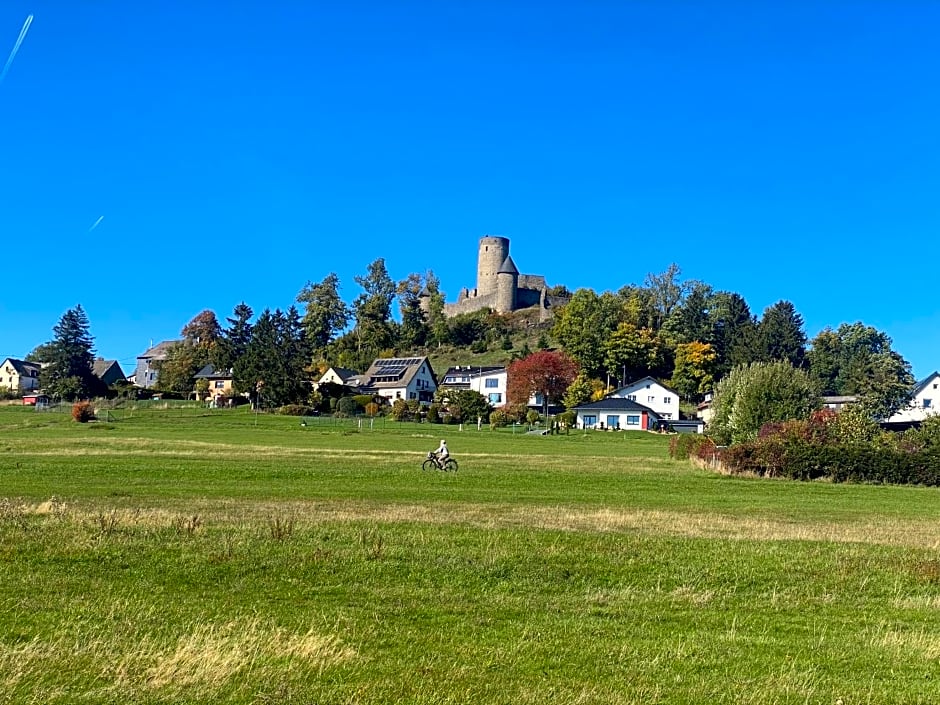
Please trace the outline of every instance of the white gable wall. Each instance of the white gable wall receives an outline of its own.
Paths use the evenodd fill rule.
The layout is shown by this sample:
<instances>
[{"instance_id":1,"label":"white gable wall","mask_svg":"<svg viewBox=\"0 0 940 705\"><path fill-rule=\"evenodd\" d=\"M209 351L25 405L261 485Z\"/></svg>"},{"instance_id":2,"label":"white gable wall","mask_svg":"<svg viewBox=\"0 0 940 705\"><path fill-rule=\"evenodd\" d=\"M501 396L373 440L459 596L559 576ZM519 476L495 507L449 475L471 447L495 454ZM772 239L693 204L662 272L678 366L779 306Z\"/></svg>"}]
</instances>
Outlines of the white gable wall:
<instances>
[{"instance_id":1,"label":"white gable wall","mask_svg":"<svg viewBox=\"0 0 940 705\"><path fill-rule=\"evenodd\" d=\"M908 406L904 407L888 419L889 422L901 422L922 421L929 416L940 413L940 374L934 372L926 381L915 395Z\"/></svg>"},{"instance_id":2,"label":"white gable wall","mask_svg":"<svg viewBox=\"0 0 940 705\"><path fill-rule=\"evenodd\" d=\"M661 419L675 420L679 418L679 395L649 377L621 388L610 394L609 397L630 399L651 409Z\"/></svg>"},{"instance_id":3,"label":"white gable wall","mask_svg":"<svg viewBox=\"0 0 940 705\"><path fill-rule=\"evenodd\" d=\"M507 386L507 373L505 369L474 375L470 380L470 389L479 393L486 398L489 403L494 407L503 407L507 402L506 394Z\"/></svg>"}]
</instances>

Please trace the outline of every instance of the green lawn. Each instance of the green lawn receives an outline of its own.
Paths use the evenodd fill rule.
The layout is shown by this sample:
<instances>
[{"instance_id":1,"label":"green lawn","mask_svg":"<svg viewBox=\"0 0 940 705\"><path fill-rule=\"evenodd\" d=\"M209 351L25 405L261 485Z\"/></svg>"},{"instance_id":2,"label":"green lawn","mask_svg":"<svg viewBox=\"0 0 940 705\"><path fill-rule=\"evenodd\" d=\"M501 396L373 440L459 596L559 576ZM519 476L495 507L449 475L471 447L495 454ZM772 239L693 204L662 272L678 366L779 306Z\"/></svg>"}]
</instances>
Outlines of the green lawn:
<instances>
[{"instance_id":1,"label":"green lawn","mask_svg":"<svg viewBox=\"0 0 940 705\"><path fill-rule=\"evenodd\" d=\"M837 703L936 703L940 699L940 495L936 489L784 482L720 476L669 460L666 437L639 433L579 433L548 437L427 425L311 420L189 407L114 413L110 422L76 424L65 415L0 406L0 703ZM458 473L422 472L419 462L445 436L461 468Z\"/></svg>"}]
</instances>

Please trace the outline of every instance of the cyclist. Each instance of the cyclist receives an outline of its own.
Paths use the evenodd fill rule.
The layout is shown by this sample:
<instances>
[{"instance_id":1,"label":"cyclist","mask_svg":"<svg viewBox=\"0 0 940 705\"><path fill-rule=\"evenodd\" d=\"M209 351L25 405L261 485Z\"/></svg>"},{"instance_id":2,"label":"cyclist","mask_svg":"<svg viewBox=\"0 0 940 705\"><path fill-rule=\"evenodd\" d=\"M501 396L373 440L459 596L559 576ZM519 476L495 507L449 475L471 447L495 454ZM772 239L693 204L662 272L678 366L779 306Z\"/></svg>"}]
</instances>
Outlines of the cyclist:
<instances>
[{"instance_id":1,"label":"cyclist","mask_svg":"<svg viewBox=\"0 0 940 705\"><path fill-rule=\"evenodd\" d=\"M437 463L440 468L443 468L446 461L449 457L449 451L446 442L446 440L442 439L438 448L433 454Z\"/></svg>"}]
</instances>

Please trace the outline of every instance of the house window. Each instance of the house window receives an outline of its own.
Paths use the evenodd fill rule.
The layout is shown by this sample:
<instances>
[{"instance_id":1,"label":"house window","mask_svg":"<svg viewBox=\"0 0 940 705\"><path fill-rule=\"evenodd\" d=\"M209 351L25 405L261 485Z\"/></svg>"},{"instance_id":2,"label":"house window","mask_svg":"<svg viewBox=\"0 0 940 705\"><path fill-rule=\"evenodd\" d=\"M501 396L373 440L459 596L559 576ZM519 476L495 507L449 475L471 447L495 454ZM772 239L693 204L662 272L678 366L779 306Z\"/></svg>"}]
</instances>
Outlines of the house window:
<instances>
[{"instance_id":1,"label":"house window","mask_svg":"<svg viewBox=\"0 0 940 705\"><path fill-rule=\"evenodd\" d=\"M583 428L592 428L596 426L597 422L597 417L594 415L585 415L583 418Z\"/></svg>"},{"instance_id":2,"label":"house window","mask_svg":"<svg viewBox=\"0 0 940 705\"><path fill-rule=\"evenodd\" d=\"M224 380L219 380L215 381L214 386L217 389L223 389L225 385L225 384Z\"/></svg>"},{"instance_id":3,"label":"house window","mask_svg":"<svg viewBox=\"0 0 940 705\"><path fill-rule=\"evenodd\" d=\"M636 401L636 395L634 394L628 395L628 400L635 401Z\"/></svg>"},{"instance_id":4,"label":"house window","mask_svg":"<svg viewBox=\"0 0 940 705\"><path fill-rule=\"evenodd\" d=\"M486 379L485 382L485 387L488 388L497 388L498 386L498 379Z\"/></svg>"},{"instance_id":5,"label":"house window","mask_svg":"<svg viewBox=\"0 0 940 705\"><path fill-rule=\"evenodd\" d=\"M924 400L923 398L923 408L928 409L926 408L931 408L932 400L930 399L925 398Z\"/></svg>"},{"instance_id":6,"label":"house window","mask_svg":"<svg viewBox=\"0 0 940 705\"><path fill-rule=\"evenodd\" d=\"M640 415L626 415L626 424L629 426L638 426L640 423Z\"/></svg>"},{"instance_id":7,"label":"house window","mask_svg":"<svg viewBox=\"0 0 940 705\"><path fill-rule=\"evenodd\" d=\"M502 397L501 393L491 393L487 396L490 403L502 403Z\"/></svg>"},{"instance_id":8,"label":"house window","mask_svg":"<svg viewBox=\"0 0 940 705\"><path fill-rule=\"evenodd\" d=\"M662 419L671 419L671 414L669 413L662 413L660 415Z\"/></svg>"},{"instance_id":9,"label":"house window","mask_svg":"<svg viewBox=\"0 0 940 705\"><path fill-rule=\"evenodd\" d=\"M655 401L655 397L653 396L648 396L648 402L653 402Z\"/></svg>"},{"instance_id":10,"label":"house window","mask_svg":"<svg viewBox=\"0 0 940 705\"><path fill-rule=\"evenodd\" d=\"M671 398L667 396L668 397L664 397L664 403L666 404L670 404L671 402Z\"/></svg>"},{"instance_id":11,"label":"house window","mask_svg":"<svg viewBox=\"0 0 940 705\"><path fill-rule=\"evenodd\" d=\"M619 415L608 415L606 419L606 424L609 429L619 429L620 419Z\"/></svg>"},{"instance_id":12,"label":"house window","mask_svg":"<svg viewBox=\"0 0 940 705\"><path fill-rule=\"evenodd\" d=\"M409 395L409 399L415 399L417 398L415 392L410 392Z\"/></svg>"}]
</instances>

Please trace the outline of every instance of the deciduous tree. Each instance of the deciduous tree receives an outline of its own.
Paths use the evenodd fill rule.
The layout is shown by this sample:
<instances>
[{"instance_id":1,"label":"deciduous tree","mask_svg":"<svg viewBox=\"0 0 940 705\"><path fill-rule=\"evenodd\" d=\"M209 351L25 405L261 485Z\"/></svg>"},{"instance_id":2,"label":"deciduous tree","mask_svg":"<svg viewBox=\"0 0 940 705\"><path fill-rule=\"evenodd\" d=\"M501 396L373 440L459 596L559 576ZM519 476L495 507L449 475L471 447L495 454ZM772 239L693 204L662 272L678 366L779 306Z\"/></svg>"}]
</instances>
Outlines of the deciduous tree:
<instances>
[{"instance_id":1,"label":"deciduous tree","mask_svg":"<svg viewBox=\"0 0 940 705\"><path fill-rule=\"evenodd\" d=\"M302 322L306 338L315 354L321 353L347 325L350 317L350 311L339 295L339 279L335 273L330 273L320 283L314 284L308 282L297 296L296 301L304 305L304 311Z\"/></svg>"},{"instance_id":2,"label":"deciduous tree","mask_svg":"<svg viewBox=\"0 0 940 705\"><path fill-rule=\"evenodd\" d=\"M769 363L759 362L737 366L716 385L713 403L714 415L710 425L710 433L718 444L738 443L754 439L762 425L768 422L807 418L812 411L820 406L819 387L806 371L793 367L789 362L778 361Z\"/></svg>"},{"instance_id":3,"label":"deciduous tree","mask_svg":"<svg viewBox=\"0 0 940 705\"><path fill-rule=\"evenodd\" d=\"M826 394L857 395L861 407L875 419L887 418L908 402L915 383L910 364L899 354L892 349L890 336L874 328L857 322L852 324L842 324L835 332L830 328L825 329L813 340L808 355L811 373L819 382Z\"/></svg>"},{"instance_id":4,"label":"deciduous tree","mask_svg":"<svg viewBox=\"0 0 940 705\"><path fill-rule=\"evenodd\" d=\"M713 372L717 357L711 345L697 341L681 343L676 347L674 371L670 384L682 397L689 401L696 402L701 400L707 392L712 390L714 382Z\"/></svg>"},{"instance_id":5,"label":"deciduous tree","mask_svg":"<svg viewBox=\"0 0 940 705\"><path fill-rule=\"evenodd\" d=\"M510 404L527 404L531 395L542 395L544 413L547 417L549 403L560 402L565 392L576 377L579 371L577 363L563 353L548 351L539 351L511 363L507 368L507 397Z\"/></svg>"},{"instance_id":6,"label":"deciduous tree","mask_svg":"<svg viewBox=\"0 0 940 705\"><path fill-rule=\"evenodd\" d=\"M591 289L582 288L576 291L568 303L557 312L551 333L567 354L590 376L599 376L605 372L604 357L606 342L609 335L619 323L622 310L622 301L615 296L606 292L599 296Z\"/></svg>"},{"instance_id":7,"label":"deciduous tree","mask_svg":"<svg viewBox=\"0 0 940 705\"><path fill-rule=\"evenodd\" d=\"M364 349L375 352L393 347L395 337L391 317L391 306L396 290L395 282L389 277L385 264L384 258L378 258L370 264L366 275L354 277L356 282L364 290L355 300L353 306L357 346L360 351Z\"/></svg>"}]
</instances>

